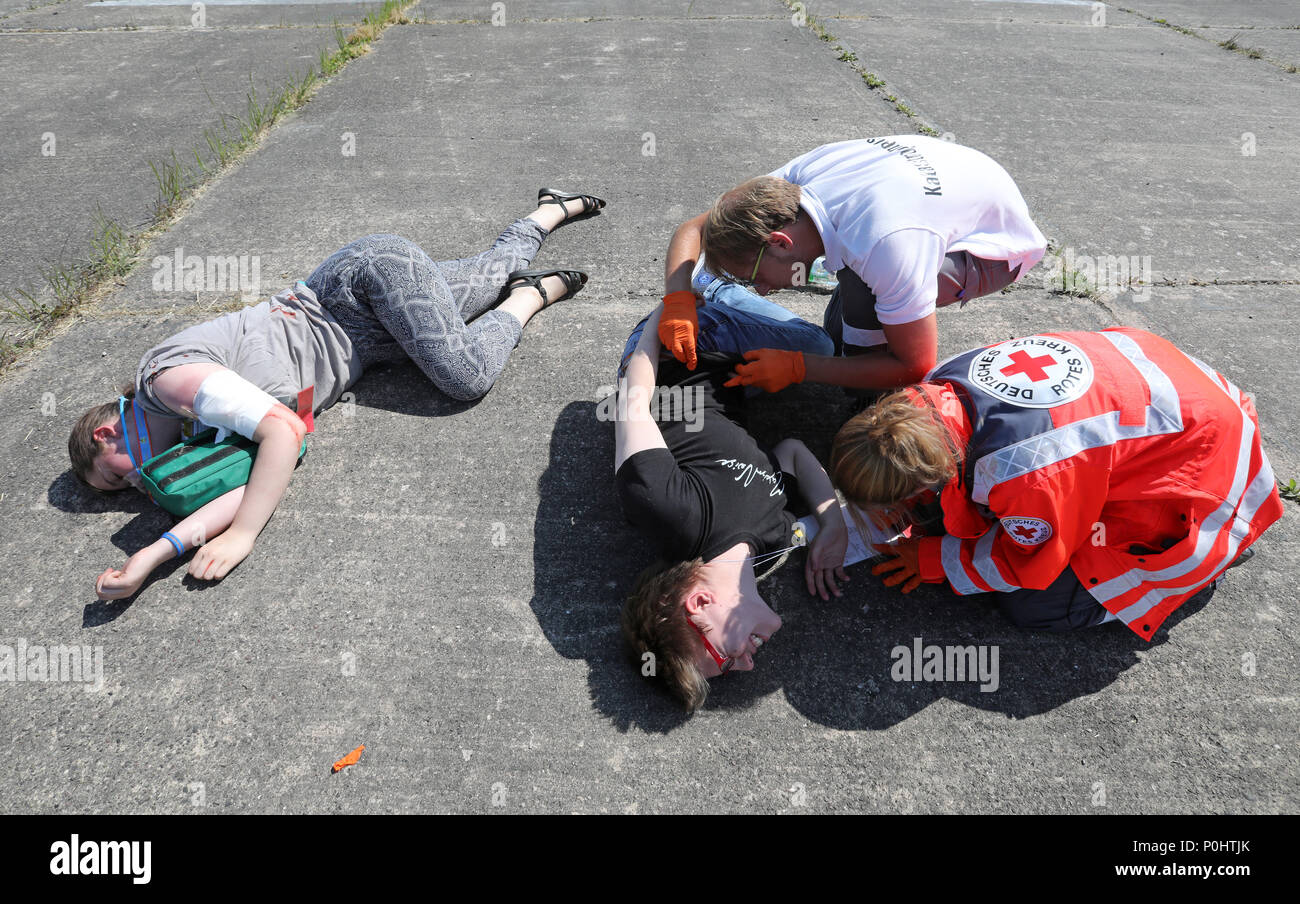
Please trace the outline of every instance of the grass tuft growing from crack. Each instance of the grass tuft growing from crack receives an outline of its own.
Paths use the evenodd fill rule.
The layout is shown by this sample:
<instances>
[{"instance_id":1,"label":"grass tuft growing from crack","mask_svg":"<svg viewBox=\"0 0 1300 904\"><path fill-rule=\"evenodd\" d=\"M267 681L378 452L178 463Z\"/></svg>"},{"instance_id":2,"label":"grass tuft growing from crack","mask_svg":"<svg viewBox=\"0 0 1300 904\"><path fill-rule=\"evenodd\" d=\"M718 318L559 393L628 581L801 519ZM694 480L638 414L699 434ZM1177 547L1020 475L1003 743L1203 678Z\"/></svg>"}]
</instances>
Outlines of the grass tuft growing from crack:
<instances>
[{"instance_id":1,"label":"grass tuft growing from crack","mask_svg":"<svg viewBox=\"0 0 1300 904\"><path fill-rule=\"evenodd\" d=\"M861 77L868 88L874 91L884 88L886 84L885 80L866 69L858 60L856 53L840 44L821 19L805 11L804 5L796 0L781 0L790 9L805 16L805 24L820 40L829 44L837 53L837 59L846 64ZM917 112L893 94L882 93L883 99L893 105L896 111L913 120L919 119ZM919 133L936 137L941 134L937 130L922 122L915 122L914 126Z\"/></svg>"},{"instance_id":2,"label":"grass tuft growing from crack","mask_svg":"<svg viewBox=\"0 0 1300 904\"><path fill-rule=\"evenodd\" d=\"M96 206L94 230L87 257L67 265L57 264L40 269L42 287L35 290L21 289L0 296L0 373L56 326L114 280L120 280L135 267L148 240L172 224L186 204L209 181L256 146L280 119L307 103L325 78L338 74L348 62L367 53L371 44L388 26L410 23L404 12L415 0L385 0L349 32L335 24L335 51L321 50L317 68L310 64L304 72L290 76L279 90L262 98L251 82L243 108L238 114L221 113L219 125L204 129L200 145L181 155L174 150L148 163L158 189L151 220L136 234L110 219Z\"/></svg>"},{"instance_id":3,"label":"grass tuft growing from crack","mask_svg":"<svg viewBox=\"0 0 1300 904\"><path fill-rule=\"evenodd\" d=\"M1095 301L1100 301L1102 297L1099 291L1089 281L1084 273L1076 268L1066 269L1065 249L1054 239L1049 239L1043 264L1046 271L1046 287L1051 295L1079 298L1085 298Z\"/></svg>"},{"instance_id":4,"label":"grass tuft growing from crack","mask_svg":"<svg viewBox=\"0 0 1300 904\"><path fill-rule=\"evenodd\" d=\"M1286 72L1294 74L1300 71L1300 65L1283 63L1265 56L1261 50L1241 45L1237 39L1242 33L1238 32L1225 40L1216 42L1218 47L1241 54L1251 59L1262 59ZM1172 23L1163 18L1155 18L1130 8L1118 7L1121 11L1135 15L1161 26L1198 39L1208 41L1212 39L1194 29ZM1300 26L1283 26L1283 28L1300 28Z\"/></svg>"},{"instance_id":5,"label":"grass tuft growing from crack","mask_svg":"<svg viewBox=\"0 0 1300 904\"><path fill-rule=\"evenodd\" d=\"M1201 37L1192 29L1171 23L1162 18L1149 19L1156 24L1193 37ZM1129 12L1137 15L1141 15L1140 13L1121 7L1122 11Z\"/></svg>"},{"instance_id":6,"label":"grass tuft growing from crack","mask_svg":"<svg viewBox=\"0 0 1300 904\"><path fill-rule=\"evenodd\" d=\"M1095 299L1100 297L1095 288L1090 285L1085 275L1079 270L1062 271L1059 280L1054 276L1050 294L1062 296Z\"/></svg>"},{"instance_id":7,"label":"grass tuft growing from crack","mask_svg":"<svg viewBox=\"0 0 1300 904\"><path fill-rule=\"evenodd\" d=\"M1228 50L1240 53L1252 59L1259 59L1263 57L1263 53L1259 50L1241 45L1237 40L1241 33L1238 33L1225 40L1218 42L1218 46L1222 47Z\"/></svg>"},{"instance_id":8,"label":"grass tuft growing from crack","mask_svg":"<svg viewBox=\"0 0 1300 904\"><path fill-rule=\"evenodd\" d=\"M129 273L137 260L142 244L141 237L128 231L115 221L105 216L97 205L93 215L95 226L90 242L91 249L88 259L43 267L40 274L47 290L38 297L22 288L0 298L0 371L8 367L25 349L30 347L59 321L74 311L99 287L109 280L117 280Z\"/></svg>"}]
</instances>

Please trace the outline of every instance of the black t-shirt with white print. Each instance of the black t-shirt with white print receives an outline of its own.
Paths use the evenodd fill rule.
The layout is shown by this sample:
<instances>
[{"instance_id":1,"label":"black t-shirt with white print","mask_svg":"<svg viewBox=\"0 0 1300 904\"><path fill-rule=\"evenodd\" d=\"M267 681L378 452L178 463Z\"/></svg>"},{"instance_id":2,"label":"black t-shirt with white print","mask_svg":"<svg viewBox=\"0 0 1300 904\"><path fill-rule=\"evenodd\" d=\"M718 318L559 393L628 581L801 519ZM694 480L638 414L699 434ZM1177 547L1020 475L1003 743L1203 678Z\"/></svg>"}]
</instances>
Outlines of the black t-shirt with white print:
<instances>
[{"instance_id":1,"label":"black t-shirt with white print","mask_svg":"<svg viewBox=\"0 0 1300 904\"><path fill-rule=\"evenodd\" d=\"M695 372L673 358L659 362L657 404L652 410L668 448L644 450L627 458L616 474L616 488L626 518L659 544L664 557L675 562L701 557L708 562L740 542L748 542L756 556L790 546L795 517L787 508L794 502L795 477L783 473L774 456L745 430L743 388L723 386L738 358L701 351Z\"/></svg>"}]
</instances>

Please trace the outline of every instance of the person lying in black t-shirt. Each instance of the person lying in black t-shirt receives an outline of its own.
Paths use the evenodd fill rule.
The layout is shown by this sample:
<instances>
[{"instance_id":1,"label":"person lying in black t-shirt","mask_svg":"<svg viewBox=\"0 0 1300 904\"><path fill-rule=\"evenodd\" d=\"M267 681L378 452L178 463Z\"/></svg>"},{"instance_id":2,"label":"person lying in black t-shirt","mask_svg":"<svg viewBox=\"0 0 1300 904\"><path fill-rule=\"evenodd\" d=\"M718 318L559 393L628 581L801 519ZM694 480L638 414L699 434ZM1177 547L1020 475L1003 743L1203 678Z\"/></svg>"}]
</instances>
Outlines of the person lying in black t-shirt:
<instances>
[{"instance_id":1,"label":"person lying in black t-shirt","mask_svg":"<svg viewBox=\"0 0 1300 904\"><path fill-rule=\"evenodd\" d=\"M767 451L744 429L744 388L724 386L738 357L700 350L695 371L669 357L661 362L657 312L646 324L620 385L616 421L616 487L626 518L658 543L664 559L641 574L622 612L623 632L644 674L660 677L691 712L705 700L708 679L730 670L752 670L756 652L781 628L781 620L757 591L754 564L797 546L791 484L796 484L819 525L804 571L810 594L841 596L838 581L848 580L842 567L848 535L833 487L822 466L802 442L788 438Z\"/></svg>"}]
</instances>

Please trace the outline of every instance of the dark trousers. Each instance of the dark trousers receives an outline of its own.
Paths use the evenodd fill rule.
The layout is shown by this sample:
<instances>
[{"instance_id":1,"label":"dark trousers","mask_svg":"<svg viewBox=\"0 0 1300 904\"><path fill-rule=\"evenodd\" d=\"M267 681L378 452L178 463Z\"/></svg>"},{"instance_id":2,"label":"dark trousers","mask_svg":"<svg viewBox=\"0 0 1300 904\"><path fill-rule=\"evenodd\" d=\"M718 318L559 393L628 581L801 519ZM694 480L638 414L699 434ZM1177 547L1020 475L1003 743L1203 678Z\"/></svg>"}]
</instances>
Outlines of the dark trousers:
<instances>
[{"instance_id":1,"label":"dark trousers","mask_svg":"<svg viewBox=\"0 0 1300 904\"><path fill-rule=\"evenodd\" d=\"M882 325L876 315L876 297L868 285L848 266L837 272L838 283L825 312L824 327L835 343L837 355L854 355L887 347ZM962 251L947 254L938 277L937 307L943 307L959 301L963 305L969 300L999 291L1014 282L1020 267L1011 269L1006 261L985 260Z\"/></svg>"},{"instance_id":2,"label":"dark trousers","mask_svg":"<svg viewBox=\"0 0 1300 904\"><path fill-rule=\"evenodd\" d=\"M999 609L1017 626L1028 629L1062 632L1099 625L1106 616L1107 610L1093 598L1077 578L1071 568L1067 567L1047 589L1024 589L994 594Z\"/></svg>"}]
</instances>

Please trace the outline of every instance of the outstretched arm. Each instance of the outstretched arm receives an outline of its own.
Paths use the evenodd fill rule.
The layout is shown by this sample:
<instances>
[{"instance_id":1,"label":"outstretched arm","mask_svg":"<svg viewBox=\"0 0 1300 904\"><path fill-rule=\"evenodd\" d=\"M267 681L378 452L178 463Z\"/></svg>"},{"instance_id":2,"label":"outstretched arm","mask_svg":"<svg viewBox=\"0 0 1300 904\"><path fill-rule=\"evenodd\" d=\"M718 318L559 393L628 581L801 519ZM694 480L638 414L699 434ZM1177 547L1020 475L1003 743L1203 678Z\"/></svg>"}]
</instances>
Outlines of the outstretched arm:
<instances>
[{"instance_id":1,"label":"outstretched arm","mask_svg":"<svg viewBox=\"0 0 1300 904\"><path fill-rule=\"evenodd\" d=\"M921 381L937 362L937 320L935 314L939 288L939 274L944 264L946 247L941 237L927 230L905 229L894 232L880 241L867 260L845 260L873 294L876 315L881 324L880 332L868 331L864 336L845 325L845 342L856 346L873 347L884 343L884 348L847 358L803 355L795 367L787 360L790 353L763 349L746 356L752 363L736 368L744 385L758 385L772 393L793 382L802 381L865 389L886 389L903 387Z\"/></svg>"},{"instance_id":2,"label":"outstretched arm","mask_svg":"<svg viewBox=\"0 0 1300 904\"><path fill-rule=\"evenodd\" d=\"M169 531L181 548L179 554L174 544L166 538L161 538L131 556L121 569L107 569L96 579L96 593L101 600L119 599L133 595L153 571L162 563L175 557L196 546L201 546L227 529L232 522L245 492L245 487L240 486L211 501L181 521ZM190 564L188 572L196 577L203 577L196 569L197 557Z\"/></svg>"},{"instance_id":3,"label":"outstretched arm","mask_svg":"<svg viewBox=\"0 0 1300 904\"><path fill-rule=\"evenodd\" d=\"M660 347L658 328L661 310L656 310L647 321L625 371L624 384L618 390L625 395L626 417L615 417L616 439L615 474L628 458L640 451L667 447L657 422L651 417L649 403L655 388Z\"/></svg>"},{"instance_id":4,"label":"outstretched arm","mask_svg":"<svg viewBox=\"0 0 1300 904\"><path fill-rule=\"evenodd\" d=\"M746 351L744 357L747 363L738 364L728 386L757 386L768 392L777 392L795 383L815 382L852 388L892 389L920 382L935 365L937 354L937 331L932 313L928 318L912 323L883 327L890 344L887 349L850 357L829 357L788 350L765 348Z\"/></svg>"},{"instance_id":5,"label":"outstretched arm","mask_svg":"<svg viewBox=\"0 0 1300 904\"><path fill-rule=\"evenodd\" d=\"M697 299L691 286L692 272L701 250L702 229L707 215L702 214L681 224L671 239L665 262L665 292L658 330L660 342L675 358L694 370L697 364L696 342L698 336Z\"/></svg>"}]
</instances>

